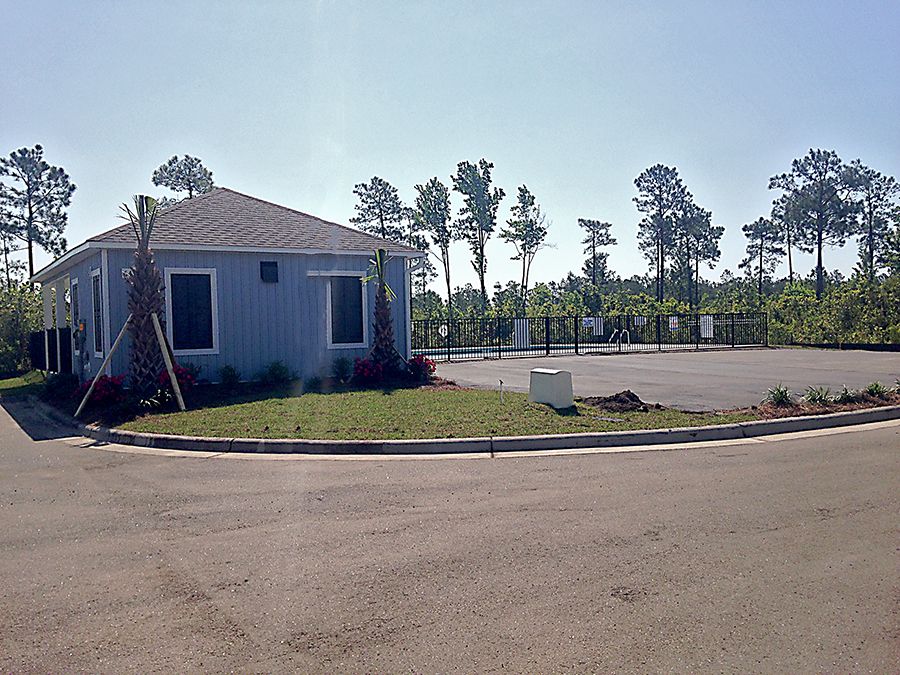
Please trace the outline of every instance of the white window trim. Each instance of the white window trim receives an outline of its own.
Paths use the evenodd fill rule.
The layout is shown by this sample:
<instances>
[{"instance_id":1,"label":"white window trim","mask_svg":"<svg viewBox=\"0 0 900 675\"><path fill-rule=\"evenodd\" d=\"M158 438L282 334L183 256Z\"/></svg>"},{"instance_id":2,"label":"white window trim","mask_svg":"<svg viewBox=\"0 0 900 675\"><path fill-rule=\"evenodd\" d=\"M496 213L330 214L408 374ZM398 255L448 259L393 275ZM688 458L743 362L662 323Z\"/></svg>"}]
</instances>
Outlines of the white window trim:
<instances>
[{"instance_id":1,"label":"white window trim","mask_svg":"<svg viewBox=\"0 0 900 675\"><path fill-rule=\"evenodd\" d=\"M96 324L97 309L94 304L96 300L94 292L94 278L99 279L100 291L99 295L100 309L100 318L101 324L99 328L100 338L103 341L104 325L105 318L103 308L103 276L100 268L91 271L91 288L90 292L91 300L91 319L92 333L91 352L95 358L104 358L104 352L96 350L98 326Z\"/></svg>"},{"instance_id":2,"label":"white window trim","mask_svg":"<svg viewBox=\"0 0 900 675\"><path fill-rule=\"evenodd\" d=\"M172 303L168 297L166 303L166 328L167 338L175 356L214 355L218 355L220 347L219 338L219 324L217 294L217 268L168 268L164 269L165 279L165 286L167 291L171 289L171 278L172 274L181 275L187 274L208 275L210 279L211 311L212 315L212 333L213 345L211 349L175 349L173 339Z\"/></svg>"},{"instance_id":3,"label":"white window trim","mask_svg":"<svg viewBox=\"0 0 900 675\"><path fill-rule=\"evenodd\" d=\"M369 330L368 293L366 287L361 283L366 273L357 271L334 271L325 273L321 272L315 275L326 278L326 341L328 350L360 349L368 347L369 341ZM355 277L360 279L362 301L363 341L359 343L333 343L332 292L331 277Z\"/></svg>"},{"instance_id":4,"label":"white window trim","mask_svg":"<svg viewBox=\"0 0 900 675\"><path fill-rule=\"evenodd\" d=\"M101 266L102 274L101 285L102 315L103 319L102 336L105 355L111 353L111 324L110 301L109 291L111 278L109 268L109 251L104 248L101 252ZM107 363L106 373L109 374L113 363ZM103 280L107 281L105 293L104 290Z\"/></svg>"},{"instance_id":5,"label":"white window trim","mask_svg":"<svg viewBox=\"0 0 900 675\"><path fill-rule=\"evenodd\" d=\"M78 342L77 337L78 325L82 320L80 304L81 294L78 277L70 280L70 306L71 328L72 352L74 356L80 356L80 351L78 348Z\"/></svg>"}]
</instances>

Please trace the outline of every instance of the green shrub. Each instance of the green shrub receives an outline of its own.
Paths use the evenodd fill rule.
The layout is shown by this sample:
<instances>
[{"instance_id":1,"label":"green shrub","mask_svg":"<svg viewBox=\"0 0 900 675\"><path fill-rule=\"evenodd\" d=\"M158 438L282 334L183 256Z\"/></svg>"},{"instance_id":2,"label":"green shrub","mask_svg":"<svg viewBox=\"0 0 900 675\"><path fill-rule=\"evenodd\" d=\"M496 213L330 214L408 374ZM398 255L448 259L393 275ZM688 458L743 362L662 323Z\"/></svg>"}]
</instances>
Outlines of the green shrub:
<instances>
[{"instance_id":1,"label":"green shrub","mask_svg":"<svg viewBox=\"0 0 900 675\"><path fill-rule=\"evenodd\" d=\"M79 381L76 375L69 373L57 373L49 376L45 382L39 396L42 400L50 402L61 401L71 399L76 391L79 387Z\"/></svg>"},{"instance_id":2,"label":"green shrub","mask_svg":"<svg viewBox=\"0 0 900 675\"><path fill-rule=\"evenodd\" d=\"M793 405L793 396L787 387L780 383L779 384L767 390L763 403L770 403L777 406L783 406L785 407Z\"/></svg>"},{"instance_id":3,"label":"green shrub","mask_svg":"<svg viewBox=\"0 0 900 675\"><path fill-rule=\"evenodd\" d=\"M305 380L303 389L304 393L320 392L322 388L323 381L321 377L317 376L312 376Z\"/></svg>"},{"instance_id":4,"label":"green shrub","mask_svg":"<svg viewBox=\"0 0 900 675\"><path fill-rule=\"evenodd\" d=\"M856 403L859 399L859 393L855 391L851 390L844 386L841 391L833 397L835 402L841 404L849 404Z\"/></svg>"},{"instance_id":5,"label":"green shrub","mask_svg":"<svg viewBox=\"0 0 900 675\"><path fill-rule=\"evenodd\" d=\"M353 365L350 359L344 356L340 356L335 359L332 365L332 376L341 382L347 381L350 377L353 371Z\"/></svg>"},{"instance_id":6,"label":"green shrub","mask_svg":"<svg viewBox=\"0 0 900 675\"><path fill-rule=\"evenodd\" d=\"M883 399L887 396L888 391L886 387L879 382L876 381L871 383L863 390L866 395L876 398Z\"/></svg>"},{"instance_id":7,"label":"green shrub","mask_svg":"<svg viewBox=\"0 0 900 675\"><path fill-rule=\"evenodd\" d=\"M269 386L284 386L290 383L292 379L292 374L285 364L279 359L268 364L266 368L254 377L263 384Z\"/></svg>"},{"instance_id":8,"label":"green shrub","mask_svg":"<svg viewBox=\"0 0 900 675\"><path fill-rule=\"evenodd\" d=\"M809 404L827 406L832 402L832 398L830 394L830 388L823 386L817 387L808 387L805 394L805 399Z\"/></svg>"},{"instance_id":9,"label":"green shrub","mask_svg":"<svg viewBox=\"0 0 900 675\"><path fill-rule=\"evenodd\" d=\"M238 385L241 379L241 373L233 367L229 365L225 365L217 370L221 379L221 383L226 386L232 388Z\"/></svg>"}]
</instances>

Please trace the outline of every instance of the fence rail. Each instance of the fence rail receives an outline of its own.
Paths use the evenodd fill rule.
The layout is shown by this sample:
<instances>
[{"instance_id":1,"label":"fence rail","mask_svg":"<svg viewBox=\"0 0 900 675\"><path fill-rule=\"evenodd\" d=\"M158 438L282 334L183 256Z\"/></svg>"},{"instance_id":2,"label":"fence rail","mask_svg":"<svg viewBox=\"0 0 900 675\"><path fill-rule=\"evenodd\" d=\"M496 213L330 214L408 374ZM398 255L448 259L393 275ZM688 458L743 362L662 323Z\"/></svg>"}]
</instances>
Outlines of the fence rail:
<instances>
[{"instance_id":1,"label":"fence rail","mask_svg":"<svg viewBox=\"0 0 900 675\"><path fill-rule=\"evenodd\" d=\"M627 352L724 347L767 346L767 314L761 312L747 313L659 315L655 316L625 315L582 317L483 318L446 320L412 320L412 351L436 360L455 360L611 352Z\"/></svg>"}]
</instances>

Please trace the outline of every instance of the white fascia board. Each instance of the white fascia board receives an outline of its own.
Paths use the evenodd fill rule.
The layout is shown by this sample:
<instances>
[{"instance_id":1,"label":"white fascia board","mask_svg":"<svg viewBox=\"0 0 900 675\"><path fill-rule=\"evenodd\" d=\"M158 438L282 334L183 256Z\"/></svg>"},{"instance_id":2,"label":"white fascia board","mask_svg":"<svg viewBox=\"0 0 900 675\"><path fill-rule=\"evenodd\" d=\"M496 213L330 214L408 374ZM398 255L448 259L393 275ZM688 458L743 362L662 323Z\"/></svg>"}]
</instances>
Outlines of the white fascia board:
<instances>
[{"instance_id":1,"label":"white fascia board","mask_svg":"<svg viewBox=\"0 0 900 675\"><path fill-rule=\"evenodd\" d=\"M79 246L70 250L63 255L47 265L36 273L30 280L34 283L39 283L43 284L56 279L67 274L57 275L56 273L60 268L64 268L76 263L88 255L94 250L99 250L103 247L94 242L85 242Z\"/></svg>"},{"instance_id":2,"label":"white fascia board","mask_svg":"<svg viewBox=\"0 0 900 675\"><path fill-rule=\"evenodd\" d=\"M198 245L166 244L151 244L151 249L157 251L191 251L214 252L246 253L318 255L322 254L356 256L372 256L373 250L312 249L308 249L277 247L248 247L226 246ZM397 257L414 258L423 256L424 252L393 252L389 250L388 254ZM133 244L115 243L103 243L101 247L112 249L135 249Z\"/></svg>"},{"instance_id":3,"label":"white fascia board","mask_svg":"<svg viewBox=\"0 0 900 675\"><path fill-rule=\"evenodd\" d=\"M151 244L151 249L159 251L181 251L280 254L331 255L338 255L367 257L372 255L372 250L306 249L275 247L242 247L166 244ZM43 283L55 279L54 274L57 269L76 263L94 250L133 250L137 247L131 243L87 241L63 255L37 272L30 280L36 283ZM388 255L395 257L412 258L424 257L425 252L398 252L388 250Z\"/></svg>"}]
</instances>

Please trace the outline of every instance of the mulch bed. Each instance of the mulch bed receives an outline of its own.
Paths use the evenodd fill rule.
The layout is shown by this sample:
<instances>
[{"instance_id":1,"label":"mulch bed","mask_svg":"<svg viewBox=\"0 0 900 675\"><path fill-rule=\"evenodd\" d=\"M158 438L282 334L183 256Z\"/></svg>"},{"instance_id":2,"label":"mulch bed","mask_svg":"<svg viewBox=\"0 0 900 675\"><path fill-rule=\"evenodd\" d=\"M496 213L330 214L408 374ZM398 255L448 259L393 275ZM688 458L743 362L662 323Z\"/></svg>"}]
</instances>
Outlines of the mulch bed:
<instances>
[{"instance_id":1,"label":"mulch bed","mask_svg":"<svg viewBox=\"0 0 900 675\"><path fill-rule=\"evenodd\" d=\"M863 393L858 394L858 399L852 403L844 403L814 404L801 400L789 405L778 406L772 403L765 403L752 407L718 411L730 413L750 412L764 419L772 419L826 414L866 409L900 404L900 393L890 390L882 399ZM578 399L582 404L613 413L646 412L651 408L664 409L659 403L651 404L644 402L633 391L625 390L610 396L594 396Z\"/></svg>"},{"instance_id":2,"label":"mulch bed","mask_svg":"<svg viewBox=\"0 0 900 675\"><path fill-rule=\"evenodd\" d=\"M798 401L789 406L780 406L770 403L764 403L757 406L752 406L750 410L766 419L771 419L826 414L853 411L895 405L900 405L900 393L890 392L883 398L875 397L862 393L856 402L843 404L831 403L823 405L813 404L803 401Z\"/></svg>"}]
</instances>

